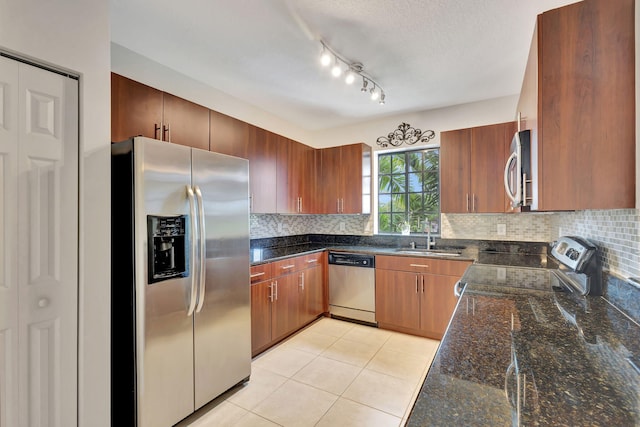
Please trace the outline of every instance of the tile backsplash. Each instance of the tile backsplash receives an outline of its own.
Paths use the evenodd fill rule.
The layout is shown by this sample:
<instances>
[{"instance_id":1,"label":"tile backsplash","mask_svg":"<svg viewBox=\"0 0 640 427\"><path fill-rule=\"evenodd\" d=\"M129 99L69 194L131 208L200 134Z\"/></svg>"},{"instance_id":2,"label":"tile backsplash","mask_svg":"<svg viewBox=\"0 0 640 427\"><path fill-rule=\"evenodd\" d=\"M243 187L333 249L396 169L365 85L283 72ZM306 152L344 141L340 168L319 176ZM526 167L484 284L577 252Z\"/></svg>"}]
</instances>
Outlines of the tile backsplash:
<instances>
[{"instance_id":1,"label":"tile backsplash","mask_svg":"<svg viewBox=\"0 0 640 427\"><path fill-rule=\"evenodd\" d=\"M622 210L599 210L568 212L507 214L442 214L442 237L448 239L503 240L530 242L549 242L561 235L576 235L588 238L602 248L603 264L604 268L623 277L640 277L640 210L632 209ZM251 217L251 239L306 234L361 235L367 236L373 234L373 218L369 215L301 215L255 214ZM504 228L504 234L497 233L499 228Z\"/></svg>"},{"instance_id":2,"label":"tile backsplash","mask_svg":"<svg viewBox=\"0 0 640 427\"><path fill-rule=\"evenodd\" d=\"M269 214L252 214L250 217L250 224L251 230L250 237L253 239L259 238L288 236L306 234L363 235L373 235L373 229L372 219L370 215L291 215Z\"/></svg>"},{"instance_id":3,"label":"tile backsplash","mask_svg":"<svg viewBox=\"0 0 640 427\"><path fill-rule=\"evenodd\" d=\"M596 210L556 213L551 218L551 230L549 240L553 240L560 235L575 235L588 238L602 249L603 259L603 267L618 275L625 277L640 277L640 210L634 209L623 209L619 210Z\"/></svg>"},{"instance_id":4,"label":"tile backsplash","mask_svg":"<svg viewBox=\"0 0 640 427\"><path fill-rule=\"evenodd\" d=\"M442 232L442 237L454 239L503 240L525 241L532 242L542 242L549 241L551 214L543 213L527 213L523 214L441 214ZM499 227L504 229L504 235L498 232Z\"/></svg>"}]
</instances>

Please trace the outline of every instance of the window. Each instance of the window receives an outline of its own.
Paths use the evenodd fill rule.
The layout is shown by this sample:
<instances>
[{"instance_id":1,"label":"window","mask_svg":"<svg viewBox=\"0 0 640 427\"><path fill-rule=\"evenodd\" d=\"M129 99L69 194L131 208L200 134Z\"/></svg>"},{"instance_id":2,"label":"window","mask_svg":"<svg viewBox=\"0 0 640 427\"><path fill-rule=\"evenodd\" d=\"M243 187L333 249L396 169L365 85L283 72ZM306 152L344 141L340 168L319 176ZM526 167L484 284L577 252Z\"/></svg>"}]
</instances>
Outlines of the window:
<instances>
[{"instance_id":1,"label":"window","mask_svg":"<svg viewBox=\"0 0 640 427\"><path fill-rule=\"evenodd\" d=\"M439 148L433 148L400 152L378 154L378 233L406 234L410 232L426 232L428 227L435 233L439 233L440 227L439 162Z\"/></svg>"}]
</instances>

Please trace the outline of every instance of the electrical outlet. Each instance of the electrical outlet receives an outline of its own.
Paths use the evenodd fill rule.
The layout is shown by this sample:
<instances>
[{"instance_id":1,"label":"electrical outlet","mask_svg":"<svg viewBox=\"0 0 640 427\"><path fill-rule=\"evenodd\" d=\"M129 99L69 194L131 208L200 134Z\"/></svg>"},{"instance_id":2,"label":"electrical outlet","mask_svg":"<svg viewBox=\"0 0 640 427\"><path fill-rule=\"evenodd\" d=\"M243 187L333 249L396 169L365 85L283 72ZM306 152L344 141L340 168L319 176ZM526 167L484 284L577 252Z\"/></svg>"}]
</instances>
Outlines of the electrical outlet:
<instances>
[{"instance_id":1,"label":"electrical outlet","mask_svg":"<svg viewBox=\"0 0 640 427\"><path fill-rule=\"evenodd\" d=\"M506 224L497 224L497 235L504 236L506 235Z\"/></svg>"},{"instance_id":2,"label":"electrical outlet","mask_svg":"<svg viewBox=\"0 0 640 427\"><path fill-rule=\"evenodd\" d=\"M282 232L283 230L283 224L279 222L277 225L277 230L278 232Z\"/></svg>"},{"instance_id":3,"label":"electrical outlet","mask_svg":"<svg viewBox=\"0 0 640 427\"><path fill-rule=\"evenodd\" d=\"M346 226L344 222L340 222L339 225L339 231L344 231L346 230Z\"/></svg>"},{"instance_id":4,"label":"electrical outlet","mask_svg":"<svg viewBox=\"0 0 640 427\"><path fill-rule=\"evenodd\" d=\"M497 280L503 282L506 280L506 268L499 267L496 269L497 275Z\"/></svg>"},{"instance_id":5,"label":"electrical outlet","mask_svg":"<svg viewBox=\"0 0 640 427\"><path fill-rule=\"evenodd\" d=\"M563 231L562 227L559 227L558 230L558 235L559 237L563 236Z\"/></svg>"}]
</instances>

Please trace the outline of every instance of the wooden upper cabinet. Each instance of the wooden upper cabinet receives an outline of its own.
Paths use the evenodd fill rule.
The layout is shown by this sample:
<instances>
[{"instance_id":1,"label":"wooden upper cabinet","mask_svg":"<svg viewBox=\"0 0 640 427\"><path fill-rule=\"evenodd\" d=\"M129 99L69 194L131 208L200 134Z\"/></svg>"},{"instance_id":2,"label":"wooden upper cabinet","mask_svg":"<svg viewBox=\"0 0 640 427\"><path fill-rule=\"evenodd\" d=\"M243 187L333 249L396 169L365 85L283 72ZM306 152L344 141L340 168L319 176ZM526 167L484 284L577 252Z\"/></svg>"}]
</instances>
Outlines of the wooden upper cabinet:
<instances>
[{"instance_id":1,"label":"wooden upper cabinet","mask_svg":"<svg viewBox=\"0 0 640 427\"><path fill-rule=\"evenodd\" d=\"M500 213L508 211L508 206L503 185L503 174L510 142L516 130L515 122L504 123L452 131L442 132L440 153L441 163L441 211L445 213Z\"/></svg>"},{"instance_id":2,"label":"wooden upper cabinet","mask_svg":"<svg viewBox=\"0 0 640 427\"><path fill-rule=\"evenodd\" d=\"M538 144L538 210L613 209L635 207L635 71L634 0L586 0L541 14L538 18L518 108L521 113L525 129L531 129L533 142Z\"/></svg>"},{"instance_id":3,"label":"wooden upper cabinet","mask_svg":"<svg viewBox=\"0 0 640 427\"><path fill-rule=\"evenodd\" d=\"M143 136L207 150L209 146L209 110L204 107L116 74L111 73L111 107L112 121L111 125L112 141L121 141L137 136Z\"/></svg>"},{"instance_id":4,"label":"wooden upper cabinet","mask_svg":"<svg viewBox=\"0 0 640 427\"><path fill-rule=\"evenodd\" d=\"M316 170L315 153L314 149L298 142L282 137L278 137L277 154L277 213L317 213L314 201L315 197Z\"/></svg>"},{"instance_id":5,"label":"wooden upper cabinet","mask_svg":"<svg viewBox=\"0 0 640 427\"><path fill-rule=\"evenodd\" d=\"M277 185L276 176L277 154L277 139L269 132L263 129L250 125L247 153L247 158L249 159L250 193L251 201L250 205L252 213L277 213L276 192Z\"/></svg>"},{"instance_id":6,"label":"wooden upper cabinet","mask_svg":"<svg viewBox=\"0 0 640 427\"><path fill-rule=\"evenodd\" d=\"M353 144L323 149L319 151L318 192L318 198L321 204L319 207L320 213L333 213L354 214L371 212L371 147L363 143Z\"/></svg>"},{"instance_id":7,"label":"wooden upper cabinet","mask_svg":"<svg viewBox=\"0 0 640 427\"><path fill-rule=\"evenodd\" d=\"M441 211L444 213L465 213L470 212L470 161L471 151L470 147L471 135L471 129L461 129L441 133L440 159Z\"/></svg>"},{"instance_id":8,"label":"wooden upper cabinet","mask_svg":"<svg viewBox=\"0 0 640 427\"><path fill-rule=\"evenodd\" d=\"M209 110L205 107L167 93L163 93L163 127L164 134L162 139L166 141L178 144L197 148L205 150L209 150Z\"/></svg>"},{"instance_id":9,"label":"wooden upper cabinet","mask_svg":"<svg viewBox=\"0 0 640 427\"><path fill-rule=\"evenodd\" d=\"M111 141L116 142L123 141L135 136L142 136L161 140L161 128L163 109L163 93L156 89L116 74L111 73Z\"/></svg>"},{"instance_id":10,"label":"wooden upper cabinet","mask_svg":"<svg viewBox=\"0 0 640 427\"><path fill-rule=\"evenodd\" d=\"M210 150L218 153L225 154L248 159L249 129L249 124L235 118L210 110L210 123L209 146Z\"/></svg>"},{"instance_id":11,"label":"wooden upper cabinet","mask_svg":"<svg viewBox=\"0 0 640 427\"><path fill-rule=\"evenodd\" d=\"M510 147L510 143L518 127L514 121L500 124L471 128L471 163L470 167L471 175L470 187L472 196L471 201L471 208L473 212L490 213L500 213L509 211L508 199L504 187L504 170Z\"/></svg>"}]
</instances>

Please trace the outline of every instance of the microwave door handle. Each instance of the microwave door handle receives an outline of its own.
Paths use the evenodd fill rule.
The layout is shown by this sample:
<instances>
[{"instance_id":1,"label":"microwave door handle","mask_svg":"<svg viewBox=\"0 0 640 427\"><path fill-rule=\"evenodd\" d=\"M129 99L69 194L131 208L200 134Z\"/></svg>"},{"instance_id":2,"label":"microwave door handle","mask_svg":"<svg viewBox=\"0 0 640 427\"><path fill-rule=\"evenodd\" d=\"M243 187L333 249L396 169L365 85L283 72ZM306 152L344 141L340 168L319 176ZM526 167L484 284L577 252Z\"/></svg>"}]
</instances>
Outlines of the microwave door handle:
<instances>
[{"instance_id":1,"label":"microwave door handle","mask_svg":"<svg viewBox=\"0 0 640 427\"><path fill-rule=\"evenodd\" d=\"M516 185L516 192L517 193L513 194L509 184L509 171L511 163L517 158L517 153L513 152L508 159L505 166L504 175L504 185L507 195L512 202L511 205L515 207L519 202L520 190L518 185Z\"/></svg>"},{"instance_id":2,"label":"microwave door handle","mask_svg":"<svg viewBox=\"0 0 640 427\"><path fill-rule=\"evenodd\" d=\"M195 198L193 190L190 185L186 187L186 188L190 211L190 218L189 222L190 226L190 238L191 242L190 247L190 272L191 278L190 295L190 299L187 316L192 316L196 306L197 295L196 278L196 243L198 239L196 239L197 231L196 223L197 219L195 203Z\"/></svg>"},{"instance_id":3,"label":"microwave door handle","mask_svg":"<svg viewBox=\"0 0 640 427\"><path fill-rule=\"evenodd\" d=\"M200 266L199 271L199 284L198 301L196 309L196 313L200 312L203 306L205 298L206 282L206 242L205 221L205 217L202 193L199 187L195 185L194 190L198 202L199 250L199 255L200 257L199 262Z\"/></svg>"}]
</instances>

